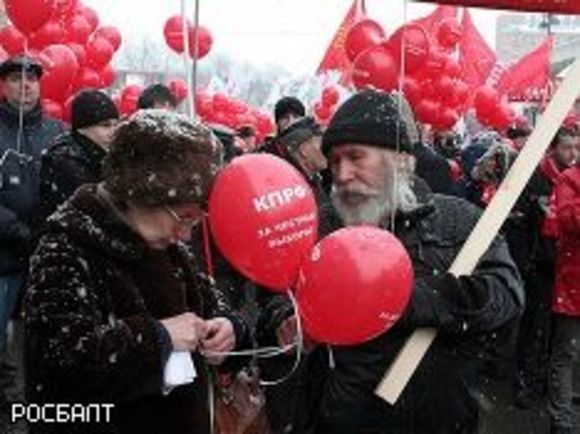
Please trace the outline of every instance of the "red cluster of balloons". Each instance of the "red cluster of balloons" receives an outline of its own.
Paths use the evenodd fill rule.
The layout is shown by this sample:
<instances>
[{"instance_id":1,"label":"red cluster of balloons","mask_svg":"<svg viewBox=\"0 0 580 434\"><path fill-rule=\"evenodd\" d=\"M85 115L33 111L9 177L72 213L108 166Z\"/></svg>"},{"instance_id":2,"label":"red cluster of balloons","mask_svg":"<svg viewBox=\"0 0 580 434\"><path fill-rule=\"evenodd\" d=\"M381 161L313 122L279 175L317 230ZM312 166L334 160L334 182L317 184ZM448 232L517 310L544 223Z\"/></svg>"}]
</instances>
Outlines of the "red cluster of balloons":
<instances>
[{"instance_id":1,"label":"red cluster of balloons","mask_svg":"<svg viewBox=\"0 0 580 434\"><path fill-rule=\"evenodd\" d=\"M322 239L316 246L318 217L314 195L304 178L287 162L271 155L257 154L236 158L217 176L209 201L209 216L212 233L220 250L232 265L250 279L277 292L296 289L299 308L307 334L318 341L338 345L352 345L369 340L388 330L401 316L408 303L413 284L413 271L410 259L404 247L392 234L374 227L355 227L340 230ZM231 224L233 215L237 224Z\"/></svg>"},{"instance_id":2,"label":"red cluster of balloons","mask_svg":"<svg viewBox=\"0 0 580 434\"><path fill-rule=\"evenodd\" d=\"M245 126L251 126L256 132L258 142L262 141L266 136L272 134L275 128L272 118L267 114L257 109L251 107L242 101L222 93L216 93L211 95L199 90L196 94L196 112L205 122L219 124L235 129Z\"/></svg>"},{"instance_id":3,"label":"red cluster of balloons","mask_svg":"<svg viewBox=\"0 0 580 434\"><path fill-rule=\"evenodd\" d=\"M469 94L469 86L461 79L462 71L458 63L451 54L461 37L461 27L455 19L445 19L439 25L435 35L430 35L419 25L409 24L400 28L387 40L380 24L366 18L353 26L347 35L345 42L346 54L352 62L352 80L357 88L372 87L386 91L392 91L402 86L403 90L412 106L419 121L432 125L435 130L451 129L455 125L466 108Z\"/></svg>"},{"instance_id":4,"label":"red cluster of balloons","mask_svg":"<svg viewBox=\"0 0 580 434\"><path fill-rule=\"evenodd\" d=\"M116 74L110 63L122 41L120 32L117 28L110 26L99 27L99 15L91 8L83 5L77 0L5 0L7 14L12 24L0 29L0 44L8 57L28 51L29 55L38 58L43 65L44 71L41 86L41 93L44 107L52 114L62 118L66 113L67 101L78 91L84 88L107 88L116 80Z\"/></svg>"},{"instance_id":5,"label":"red cluster of balloons","mask_svg":"<svg viewBox=\"0 0 580 434\"><path fill-rule=\"evenodd\" d=\"M318 122L323 125L325 125L328 123L335 111L340 98L340 94L337 88L333 86L327 86L322 91L320 100L314 104L314 113Z\"/></svg>"},{"instance_id":6,"label":"red cluster of balloons","mask_svg":"<svg viewBox=\"0 0 580 434\"><path fill-rule=\"evenodd\" d=\"M186 24L188 40L188 51L191 57L202 59L210 52L213 44L213 38L208 29L202 26L194 27L190 21L186 20ZM174 51L179 54L184 53L184 21L182 15L175 15L167 20L164 27L164 35L167 45ZM197 48L195 43L197 37Z\"/></svg>"},{"instance_id":7,"label":"red cluster of balloons","mask_svg":"<svg viewBox=\"0 0 580 434\"><path fill-rule=\"evenodd\" d=\"M479 122L486 126L494 128L500 131L504 131L517 121L517 117L515 111L509 104L506 99L501 97L500 93L494 88L487 86L483 86L476 90L474 101L474 106L476 111L476 115Z\"/></svg>"}]
</instances>

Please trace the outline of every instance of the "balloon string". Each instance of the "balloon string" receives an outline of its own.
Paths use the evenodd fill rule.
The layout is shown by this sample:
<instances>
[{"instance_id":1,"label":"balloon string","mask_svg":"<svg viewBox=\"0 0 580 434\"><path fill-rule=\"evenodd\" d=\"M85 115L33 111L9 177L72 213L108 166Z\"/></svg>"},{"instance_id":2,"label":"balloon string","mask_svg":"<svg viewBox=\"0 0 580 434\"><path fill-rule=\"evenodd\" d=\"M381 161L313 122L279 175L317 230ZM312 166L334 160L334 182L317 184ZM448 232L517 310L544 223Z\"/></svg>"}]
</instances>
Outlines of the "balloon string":
<instances>
[{"instance_id":1,"label":"balloon string","mask_svg":"<svg viewBox=\"0 0 580 434\"><path fill-rule=\"evenodd\" d=\"M25 89L26 71L27 67L23 67L21 73L20 93L19 110L19 123L17 135L16 148L17 153L20 154L22 153L22 147L24 128L24 109L23 102L25 98ZM28 39L26 38L24 42L24 52L25 56L28 56Z\"/></svg>"},{"instance_id":2,"label":"balloon string","mask_svg":"<svg viewBox=\"0 0 580 434\"><path fill-rule=\"evenodd\" d=\"M273 386L281 384L291 377L295 373L299 366L303 349L303 334L302 325L299 313L297 302L293 293L288 289L287 294L292 303L294 315L296 319L296 323L297 335L294 343L281 347L265 347L248 350L220 352L215 351L201 350L200 353L207 357L253 357L266 359L275 357L283 354L287 354L290 350L295 349L295 360L292 368L287 374L280 378L275 380L261 380L259 385L266 386Z\"/></svg>"},{"instance_id":3,"label":"balloon string","mask_svg":"<svg viewBox=\"0 0 580 434\"><path fill-rule=\"evenodd\" d=\"M204 247L206 266L206 270L209 277L213 279L214 277L214 271L213 260L211 250L209 234L208 221L207 216L202 217L202 227Z\"/></svg>"},{"instance_id":4,"label":"balloon string","mask_svg":"<svg viewBox=\"0 0 580 434\"><path fill-rule=\"evenodd\" d=\"M183 56L184 68L187 79L187 81L190 91L190 95L192 91L191 87L192 83L191 78L191 66L189 60L189 29L187 17L187 13L186 0L181 0L181 10L183 35L183 47L184 45ZM193 117L193 109L190 96L190 98L188 98L189 103L188 108L188 114Z\"/></svg>"}]
</instances>

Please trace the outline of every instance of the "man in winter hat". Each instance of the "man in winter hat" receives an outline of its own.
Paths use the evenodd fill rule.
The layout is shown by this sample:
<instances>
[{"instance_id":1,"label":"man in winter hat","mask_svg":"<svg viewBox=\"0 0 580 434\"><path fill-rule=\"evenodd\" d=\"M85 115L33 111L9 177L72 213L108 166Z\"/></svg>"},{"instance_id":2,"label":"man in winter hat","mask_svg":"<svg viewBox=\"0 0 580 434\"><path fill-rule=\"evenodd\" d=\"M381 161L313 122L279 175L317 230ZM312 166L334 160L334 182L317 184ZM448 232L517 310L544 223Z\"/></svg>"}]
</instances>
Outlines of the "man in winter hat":
<instances>
[{"instance_id":1,"label":"man in winter hat","mask_svg":"<svg viewBox=\"0 0 580 434\"><path fill-rule=\"evenodd\" d=\"M137 105L139 109L158 109L175 110L178 104L177 99L169 87L159 83L155 83L145 88L139 97Z\"/></svg>"},{"instance_id":2,"label":"man in winter hat","mask_svg":"<svg viewBox=\"0 0 580 434\"><path fill-rule=\"evenodd\" d=\"M338 109L323 136L323 150L328 156L333 179L333 201L347 226L370 225L391 230L407 248L415 269L415 283L411 301L404 317L391 330L371 341L350 347L333 347L335 368L327 370L317 433L352 433L367 432L397 434L474 433L477 425L478 410L475 398L479 365L482 359L496 356L502 348L502 338L515 324L523 306L523 293L518 272L501 237L494 242L471 275L455 277L447 271L480 216L477 208L458 198L432 194L413 175L412 147L418 138L409 106L396 95L367 89L354 95ZM406 340L417 327L436 327L440 334L396 404L391 406L374 396L374 390Z\"/></svg>"},{"instance_id":3,"label":"man in winter hat","mask_svg":"<svg viewBox=\"0 0 580 434\"><path fill-rule=\"evenodd\" d=\"M277 101L275 106L274 113L275 122L277 127L277 133L280 134L295 121L305 116L305 108L303 103L298 98L290 96L286 96Z\"/></svg>"},{"instance_id":4,"label":"man in winter hat","mask_svg":"<svg viewBox=\"0 0 580 434\"><path fill-rule=\"evenodd\" d=\"M86 183L96 183L102 181L102 162L111 144L119 118L118 108L109 96L98 90L84 90L75 96L72 105L72 130L60 136L43 157L40 176L41 176L40 194L41 198L41 214L43 221L61 204L72 195L77 188Z\"/></svg>"},{"instance_id":5,"label":"man in winter hat","mask_svg":"<svg viewBox=\"0 0 580 434\"><path fill-rule=\"evenodd\" d=\"M37 229L39 205L39 171L41 155L52 141L65 129L59 121L47 117L43 114L40 102L40 81L43 71L39 62L25 55L19 55L9 58L0 65L0 262L0 404L12 397L5 393L4 386L12 382L16 369L7 359L7 340L6 331L7 325L16 308L25 272L28 266L30 250Z\"/></svg>"},{"instance_id":6,"label":"man in winter hat","mask_svg":"<svg viewBox=\"0 0 580 434\"><path fill-rule=\"evenodd\" d=\"M103 183L84 185L50 217L33 259L25 304L27 343L27 389L29 402L114 403L111 419L100 424L68 425L30 424L30 432L135 433L201 434L210 432L207 398L208 365L223 362L222 354L247 344L247 328L241 318L232 311L221 291L203 276L196 260L183 243L190 240L192 227L203 218L208 193L214 177L222 162L222 147L208 128L184 116L164 110L142 110L120 124L104 164Z\"/></svg>"}]
</instances>

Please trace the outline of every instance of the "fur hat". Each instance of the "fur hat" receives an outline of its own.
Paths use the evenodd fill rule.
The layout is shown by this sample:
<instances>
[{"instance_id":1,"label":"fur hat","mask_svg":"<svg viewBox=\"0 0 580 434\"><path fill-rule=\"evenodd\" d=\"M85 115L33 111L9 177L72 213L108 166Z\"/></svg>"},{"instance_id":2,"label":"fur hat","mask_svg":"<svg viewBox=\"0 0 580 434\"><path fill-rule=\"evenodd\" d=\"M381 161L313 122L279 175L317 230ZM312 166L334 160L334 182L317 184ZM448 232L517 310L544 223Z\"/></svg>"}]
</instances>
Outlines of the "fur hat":
<instances>
[{"instance_id":1,"label":"fur hat","mask_svg":"<svg viewBox=\"0 0 580 434\"><path fill-rule=\"evenodd\" d=\"M414 121L405 108L406 104L403 100L400 111L398 95L394 93L389 93L373 90L364 90L350 97L337 111L331 120L323 136L323 151L327 156L332 147L349 143L361 144L388 149L397 150L397 144L400 151L412 152L412 147L414 140L410 133L413 126Z\"/></svg>"},{"instance_id":2,"label":"fur hat","mask_svg":"<svg viewBox=\"0 0 580 434\"><path fill-rule=\"evenodd\" d=\"M223 146L206 126L185 116L166 110L141 110L121 123L117 131L108 155L105 159L103 168L105 187L118 200L125 202L129 201L148 206L168 205L182 203L194 203L205 204L213 180L222 163L223 157Z\"/></svg>"}]
</instances>

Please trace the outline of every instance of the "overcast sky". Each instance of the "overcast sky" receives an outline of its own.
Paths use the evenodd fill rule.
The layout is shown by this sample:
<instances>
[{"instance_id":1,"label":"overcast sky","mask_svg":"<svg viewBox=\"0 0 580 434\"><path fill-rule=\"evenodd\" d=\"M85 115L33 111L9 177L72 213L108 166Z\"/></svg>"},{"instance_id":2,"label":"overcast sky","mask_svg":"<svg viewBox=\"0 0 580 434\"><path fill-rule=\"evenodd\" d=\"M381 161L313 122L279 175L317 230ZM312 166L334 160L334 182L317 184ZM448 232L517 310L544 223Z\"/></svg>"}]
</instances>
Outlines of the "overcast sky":
<instances>
[{"instance_id":1,"label":"overcast sky","mask_svg":"<svg viewBox=\"0 0 580 434\"><path fill-rule=\"evenodd\" d=\"M201 0L200 7L201 24L210 29L214 37L214 51L228 53L233 57L260 66L277 64L298 75L309 74L315 70L338 26L353 0ZM139 38L146 34L162 40L164 24L167 18L181 12L181 0L84 0L84 3L96 9L100 13L102 23L118 26L125 38ZM405 22L405 4L407 4L407 20L426 15L434 9L433 5L412 3L404 0L366 0L368 15L382 24L388 34ZM475 9L472 12L477 26L492 46L495 46L495 18L499 12ZM192 17L194 0L186 0L188 12Z\"/></svg>"}]
</instances>

